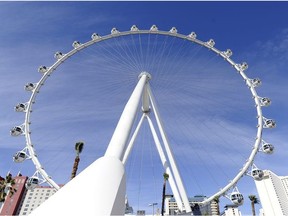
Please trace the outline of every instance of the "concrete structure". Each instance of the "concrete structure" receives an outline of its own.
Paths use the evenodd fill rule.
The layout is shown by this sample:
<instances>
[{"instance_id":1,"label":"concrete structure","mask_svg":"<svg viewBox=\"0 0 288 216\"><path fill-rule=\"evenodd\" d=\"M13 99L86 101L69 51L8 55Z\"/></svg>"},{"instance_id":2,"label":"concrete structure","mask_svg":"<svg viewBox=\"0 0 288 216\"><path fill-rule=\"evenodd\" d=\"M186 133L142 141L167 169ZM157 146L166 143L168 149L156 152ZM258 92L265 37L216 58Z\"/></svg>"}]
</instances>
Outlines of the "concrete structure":
<instances>
[{"instance_id":1,"label":"concrete structure","mask_svg":"<svg viewBox=\"0 0 288 216\"><path fill-rule=\"evenodd\" d=\"M62 187L59 191L31 213L31 215L40 216L54 216L73 215L77 216L82 215L124 215L125 211L126 176L125 176L123 163L115 157L102 157L94 162L74 178ZM86 187L89 182L89 188Z\"/></svg>"},{"instance_id":2,"label":"concrete structure","mask_svg":"<svg viewBox=\"0 0 288 216\"><path fill-rule=\"evenodd\" d=\"M223 215L224 216L240 216L242 215L240 211L238 210L238 206L236 205L226 205L225 207L225 211Z\"/></svg>"},{"instance_id":3,"label":"concrete structure","mask_svg":"<svg viewBox=\"0 0 288 216\"><path fill-rule=\"evenodd\" d=\"M265 216L273 216L288 215L288 176L278 176L272 172L268 170L264 170L264 175L263 179L259 181L255 180L256 187L258 192L261 203L263 210Z\"/></svg>"}]
</instances>

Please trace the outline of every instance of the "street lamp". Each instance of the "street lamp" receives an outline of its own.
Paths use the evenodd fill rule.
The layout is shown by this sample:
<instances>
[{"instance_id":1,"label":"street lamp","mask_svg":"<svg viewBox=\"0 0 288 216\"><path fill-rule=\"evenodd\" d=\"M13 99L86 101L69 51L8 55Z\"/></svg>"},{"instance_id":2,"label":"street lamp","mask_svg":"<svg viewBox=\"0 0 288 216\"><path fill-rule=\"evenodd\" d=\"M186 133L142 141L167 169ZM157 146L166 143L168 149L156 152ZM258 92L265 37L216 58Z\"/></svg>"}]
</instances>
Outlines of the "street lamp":
<instances>
[{"instance_id":1,"label":"street lamp","mask_svg":"<svg viewBox=\"0 0 288 216\"><path fill-rule=\"evenodd\" d=\"M159 203L152 203L148 205L151 206L152 206L153 210L153 216L154 216L154 206L158 204Z\"/></svg>"}]
</instances>

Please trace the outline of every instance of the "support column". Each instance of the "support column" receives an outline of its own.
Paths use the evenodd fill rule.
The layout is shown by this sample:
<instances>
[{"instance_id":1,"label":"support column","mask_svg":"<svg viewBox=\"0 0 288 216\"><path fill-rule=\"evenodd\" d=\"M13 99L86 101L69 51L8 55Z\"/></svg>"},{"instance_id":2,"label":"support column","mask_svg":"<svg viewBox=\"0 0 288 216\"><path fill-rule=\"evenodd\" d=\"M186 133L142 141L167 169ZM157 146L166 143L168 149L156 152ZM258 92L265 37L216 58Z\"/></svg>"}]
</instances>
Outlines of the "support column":
<instances>
[{"instance_id":1,"label":"support column","mask_svg":"<svg viewBox=\"0 0 288 216\"><path fill-rule=\"evenodd\" d=\"M139 76L139 80L123 111L119 121L117 125L108 147L106 151L105 156L110 156L115 157L122 161L124 152L124 149L128 141L128 140L134 120L137 113L143 90L148 80L149 76L150 75L146 72L142 72Z\"/></svg>"},{"instance_id":2,"label":"support column","mask_svg":"<svg viewBox=\"0 0 288 216\"><path fill-rule=\"evenodd\" d=\"M128 159L128 157L134 145L134 143L136 139L137 136L142 124L145 117L145 114L143 114L135 130L127 147L122 161L125 167L125 165Z\"/></svg>"},{"instance_id":3,"label":"support column","mask_svg":"<svg viewBox=\"0 0 288 216\"><path fill-rule=\"evenodd\" d=\"M171 187L171 189L175 198L178 208L181 211L183 211L183 206L182 201L180 197L179 192L176 186L173 174L167 161L166 157L164 153L158 137L152 122L149 116L147 114L146 117L148 121L153 138L157 149L163 166L165 170L165 174L166 172L169 176L168 181Z\"/></svg>"},{"instance_id":4,"label":"support column","mask_svg":"<svg viewBox=\"0 0 288 216\"><path fill-rule=\"evenodd\" d=\"M190 206L189 201L187 196L186 191L182 182L174 157L169 144L168 141L165 131L164 132L162 121L161 121L157 106L156 105L154 97L149 86L148 85L148 90L152 107L155 114L155 116L160 132L164 145L171 167L173 173L175 177L176 182L184 204L185 209L187 213L192 211Z\"/></svg>"}]
</instances>

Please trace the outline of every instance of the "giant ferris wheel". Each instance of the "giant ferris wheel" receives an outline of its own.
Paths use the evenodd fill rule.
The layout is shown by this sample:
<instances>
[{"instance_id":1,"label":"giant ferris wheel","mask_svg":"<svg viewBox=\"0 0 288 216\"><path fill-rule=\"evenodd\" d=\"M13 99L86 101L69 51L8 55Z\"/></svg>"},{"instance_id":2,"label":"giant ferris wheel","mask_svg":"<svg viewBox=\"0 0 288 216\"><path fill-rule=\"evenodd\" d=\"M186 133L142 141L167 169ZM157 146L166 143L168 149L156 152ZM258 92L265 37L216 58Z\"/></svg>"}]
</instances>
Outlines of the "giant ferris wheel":
<instances>
[{"instance_id":1,"label":"giant ferris wheel","mask_svg":"<svg viewBox=\"0 0 288 216\"><path fill-rule=\"evenodd\" d=\"M16 104L15 111L25 113L25 122L11 129L11 136L25 135L26 146L14 155L13 160L18 163L31 159L37 171L28 180L27 187L31 189L40 184L47 183L58 190L59 186L54 178L53 169L50 173L47 164L53 163L52 159L42 159L40 151L49 153L49 147L58 142L57 146L66 141L62 138L85 133L102 133L103 146L109 144L105 154L115 156L125 165L129 163L129 157L140 137L150 136L150 140L153 144L163 171L169 174L169 184L180 211L190 212L191 208L188 199L187 185L190 180L184 184L182 179L198 177L199 188L204 188L208 185L201 185L201 178L217 182L220 188L205 192L210 196L197 204L204 205L221 196L225 196L238 205L243 204L243 196L237 188L238 181L245 176L250 176L257 180L261 180L264 172L254 164L258 152L269 154L273 153L273 145L265 141L262 133L264 129L275 128L275 121L263 115L262 108L270 105L271 101L266 97L259 96L256 90L261 84L261 79L247 76L248 66L247 62L237 63L231 58L233 52L229 49L220 50L215 47L215 42L212 38L202 42L195 33L180 34L174 26L168 31L159 30L155 24L149 30L142 30L134 25L127 31L119 31L113 27L111 34L103 35L93 33L90 41L83 43L74 40L72 50L65 53L59 51L54 54L56 61L49 66L40 66L38 70L41 75L40 81L27 83L24 88L32 94L27 102ZM232 172L227 172L229 164L235 164ZM146 121L147 128L145 131L141 130ZM50 136L60 131L61 135ZM221 180L224 175L226 180Z\"/></svg>"}]
</instances>

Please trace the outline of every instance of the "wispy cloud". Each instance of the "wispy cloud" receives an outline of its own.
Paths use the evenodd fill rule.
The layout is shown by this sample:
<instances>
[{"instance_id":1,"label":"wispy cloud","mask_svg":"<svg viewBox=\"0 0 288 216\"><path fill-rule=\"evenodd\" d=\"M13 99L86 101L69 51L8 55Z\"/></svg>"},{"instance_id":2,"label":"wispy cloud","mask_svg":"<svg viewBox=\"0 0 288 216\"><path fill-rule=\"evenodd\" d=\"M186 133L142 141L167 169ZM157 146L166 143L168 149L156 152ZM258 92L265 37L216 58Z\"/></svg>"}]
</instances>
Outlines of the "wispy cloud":
<instances>
[{"instance_id":1,"label":"wispy cloud","mask_svg":"<svg viewBox=\"0 0 288 216\"><path fill-rule=\"evenodd\" d=\"M257 48L262 51L261 52L262 56L266 58L276 58L282 61L287 60L288 56L287 48L288 46L288 29L284 29L275 34L275 37L267 41L258 41L256 44Z\"/></svg>"}]
</instances>

